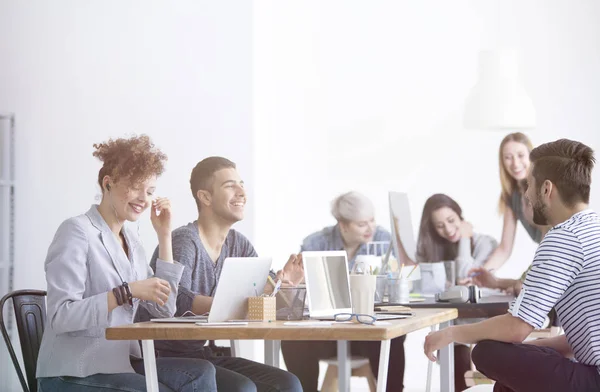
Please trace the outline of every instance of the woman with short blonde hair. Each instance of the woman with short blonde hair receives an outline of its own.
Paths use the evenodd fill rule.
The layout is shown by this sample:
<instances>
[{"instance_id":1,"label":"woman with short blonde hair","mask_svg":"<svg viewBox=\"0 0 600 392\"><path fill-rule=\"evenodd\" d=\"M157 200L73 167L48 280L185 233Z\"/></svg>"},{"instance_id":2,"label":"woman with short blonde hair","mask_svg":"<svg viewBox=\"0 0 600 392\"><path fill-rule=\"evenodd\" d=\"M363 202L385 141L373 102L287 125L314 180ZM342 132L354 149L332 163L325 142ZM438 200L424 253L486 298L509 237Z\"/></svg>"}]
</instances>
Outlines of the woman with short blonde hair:
<instances>
[{"instance_id":1,"label":"woman with short blonde hair","mask_svg":"<svg viewBox=\"0 0 600 392\"><path fill-rule=\"evenodd\" d=\"M390 242L391 236L389 232L375 223L375 210L372 201L360 192L352 191L340 195L331 202L331 213L337 222L334 226L327 227L306 237L302 242L301 251L322 251L345 250L348 256L349 270L353 268L357 255L367 254L367 243L375 241L385 241ZM300 379L304 392L313 392L318 390L319 360L334 357L337 349L335 342L311 341L283 341L281 348L288 371L293 373ZM403 381L405 364L404 345L405 336L392 340L390 351L389 369L387 381L387 391L401 392L403 388ZM373 374L377 375L379 364L380 342L355 341L349 346L352 354L368 358ZM373 252L380 256L381 252L388 249L377 249Z\"/></svg>"}]
</instances>

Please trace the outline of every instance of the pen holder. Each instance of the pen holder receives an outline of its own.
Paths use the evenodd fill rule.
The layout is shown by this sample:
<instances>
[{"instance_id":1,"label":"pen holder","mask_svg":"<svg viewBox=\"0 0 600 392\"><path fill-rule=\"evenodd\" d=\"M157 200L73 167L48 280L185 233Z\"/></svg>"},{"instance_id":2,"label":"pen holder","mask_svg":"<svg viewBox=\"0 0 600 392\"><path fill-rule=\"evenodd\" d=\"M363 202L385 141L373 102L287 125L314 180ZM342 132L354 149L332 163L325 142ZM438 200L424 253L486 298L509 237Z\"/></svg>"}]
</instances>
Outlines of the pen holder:
<instances>
[{"instance_id":1,"label":"pen holder","mask_svg":"<svg viewBox=\"0 0 600 392\"><path fill-rule=\"evenodd\" d=\"M253 320L272 321L276 320L276 297L248 297L248 319Z\"/></svg>"},{"instance_id":2,"label":"pen holder","mask_svg":"<svg viewBox=\"0 0 600 392\"><path fill-rule=\"evenodd\" d=\"M306 287L286 287L280 289L276 296L277 300L277 311L276 316L277 320L303 320L306 292Z\"/></svg>"},{"instance_id":3,"label":"pen holder","mask_svg":"<svg viewBox=\"0 0 600 392\"><path fill-rule=\"evenodd\" d=\"M388 281L389 303L402 303L406 304L409 303L410 281L404 278L389 278Z\"/></svg>"}]
</instances>

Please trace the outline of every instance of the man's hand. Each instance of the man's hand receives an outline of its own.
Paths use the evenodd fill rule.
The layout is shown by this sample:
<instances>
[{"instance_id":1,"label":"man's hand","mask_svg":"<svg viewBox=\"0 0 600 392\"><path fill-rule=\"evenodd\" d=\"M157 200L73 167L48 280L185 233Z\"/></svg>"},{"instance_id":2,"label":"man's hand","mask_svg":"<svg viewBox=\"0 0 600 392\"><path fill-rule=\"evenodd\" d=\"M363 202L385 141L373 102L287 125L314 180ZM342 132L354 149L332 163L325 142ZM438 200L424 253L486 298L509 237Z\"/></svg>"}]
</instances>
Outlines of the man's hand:
<instances>
[{"instance_id":1,"label":"man's hand","mask_svg":"<svg viewBox=\"0 0 600 392\"><path fill-rule=\"evenodd\" d=\"M468 271L468 276L472 278L472 283L480 287L484 287L494 289L500 288L498 286L498 280L491 272L486 269L482 267L478 267L472 269Z\"/></svg>"},{"instance_id":2,"label":"man's hand","mask_svg":"<svg viewBox=\"0 0 600 392\"><path fill-rule=\"evenodd\" d=\"M301 254L291 254L287 262L282 270L278 271L277 276L282 282L295 286L301 283L304 279L304 272L302 256Z\"/></svg>"},{"instance_id":3,"label":"man's hand","mask_svg":"<svg viewBox=\"0 0 600 392\"><path fill-rule=\"evenodd\" d=\"M519 280L514 280L513 284L509 286L504 290L506 294L514 296L519 296L520 293L522 288L522 282Z\"/></svg>"},{"instance_id":4,"label":"man's hand","mask_svg":"<svg viewBox=\"0 0 600 392\"><path fill-rule=\"evenodd\" d=\"M445 347L453 342L451 335L451 328L446 328L439 331L430 333L425 339L424 350L425 355L434 363L437 359L433 353L438 350Z\"/></svg>"}]
</instances>

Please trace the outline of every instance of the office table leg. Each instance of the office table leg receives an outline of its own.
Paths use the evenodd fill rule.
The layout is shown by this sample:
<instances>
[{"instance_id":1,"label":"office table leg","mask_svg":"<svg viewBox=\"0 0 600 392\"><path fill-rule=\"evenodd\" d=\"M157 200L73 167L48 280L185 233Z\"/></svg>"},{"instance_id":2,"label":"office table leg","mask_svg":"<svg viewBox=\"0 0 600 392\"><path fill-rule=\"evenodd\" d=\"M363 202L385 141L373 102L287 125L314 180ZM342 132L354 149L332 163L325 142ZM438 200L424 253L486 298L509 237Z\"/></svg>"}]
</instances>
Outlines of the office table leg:
<instances>
[{"instance_id":1,"label":"office table leg","mask_svg":"<svg viewBox=\"0 0 600 392\"><path fill-rule=\"evenodd\" d=\"M454 344L449 344L448 346L440 350L440 387L441 392L454 392ZM452 321L448 321L440 324L440 330L444 328L450 327L453 323Z\"/></svg>"},{"instance_id":2,"label":"office table leg","mask_svg":"<svg viewBox=\"0 0 600 392\"><path fill-rule=\"evenodd\" d=\"M349 343L348 341L338 340L337 343L338 370L338 383L340 392L350 392L351 363L350 362Z\"/></svg>"},{"instance_id":3,"label":"office table leg","mask_svg":"<svg viewBox=\"0 0 600 392\"><path fill-rule=\"evenodd\" d=\"M381 341L379 365L377 381L377 392L382 392L386 391L389 362L389 357L391 344L391 340L385 340Z\"/></svg>"},{"instance_id":4,"label":"office table leg","mask_svg":"<svg viewBox=\"0 0 600 392\"><path fill-rule=\"evenodd\" d=\"M265 364L278 368L280 367L279 359L280 355L281 341L277 340L264 340L265 350L264 354L265 358Z\"/></svg>"},{"instance_id":5,"label":"office table leg","mask_svg":"<svg viewBox=\"0 0 600 392\"><path fill-rule=\"evenodd\" d=\"M146 384L146 392L159 392L157 373L156 360L154 348L154 340L142 340L142 347L144 364Z\"/></svg>"},{"instance_id":6,"label":"office table leg","mask_svg":"<svg viewBox=\"0 0 600 392\"><path fill-rule=\"evenodd\" d=\"M240 355L240 350L239 341L237 340L230 340L231 356L234 357L239 357Z\"/></svg>"}]
</instances>

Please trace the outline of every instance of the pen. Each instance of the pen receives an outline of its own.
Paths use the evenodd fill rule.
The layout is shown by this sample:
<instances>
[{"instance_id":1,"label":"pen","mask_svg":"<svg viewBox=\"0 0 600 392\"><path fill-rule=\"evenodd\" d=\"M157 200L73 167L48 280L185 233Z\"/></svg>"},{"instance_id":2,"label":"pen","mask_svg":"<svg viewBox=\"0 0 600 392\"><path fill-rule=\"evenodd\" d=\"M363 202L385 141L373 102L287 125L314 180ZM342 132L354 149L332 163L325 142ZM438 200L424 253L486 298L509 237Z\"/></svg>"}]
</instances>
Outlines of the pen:
<instances>
[{"instance_id":1,"label":"pen","mask_svg":"<svg viewBox=\"0 0 600 392\"><path fill-rule=\"evenodd\" d=\"M276 295L280 289L281 285L281 280L278 280L275 286L273 291L270 296L272 297L276 296Z\"/></svg>"},{"instance_id":2,"label":"pen","mask_svg":"<svg viewBox=\"0 0 600 392\"><path fill-rule=\"evenodd\" d=\"M406 278L408 279L411 275L416 269L418 265L419 264L415 264L415 265L411 271L409 273Z\"/></svg>"},{"instance_id":3,"label":"pen","mask_svg":"<svg viewBox=\"0 0 600 392\"><path fill-rule=\"evenodd\" d=\"M476 273L469 274L468 277L470 278L475 277L481 275L481 272L474 272ZM490 273L494 271L496 269L491 269L487 272L491 272Z\"/></svg>"}]
</instances>

